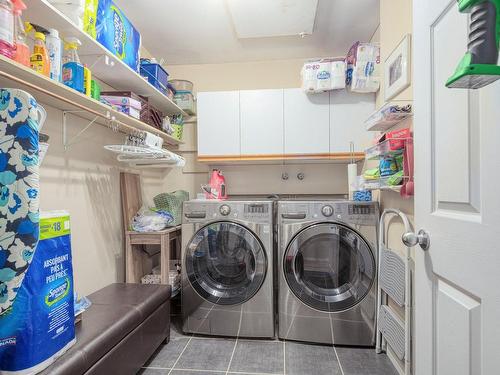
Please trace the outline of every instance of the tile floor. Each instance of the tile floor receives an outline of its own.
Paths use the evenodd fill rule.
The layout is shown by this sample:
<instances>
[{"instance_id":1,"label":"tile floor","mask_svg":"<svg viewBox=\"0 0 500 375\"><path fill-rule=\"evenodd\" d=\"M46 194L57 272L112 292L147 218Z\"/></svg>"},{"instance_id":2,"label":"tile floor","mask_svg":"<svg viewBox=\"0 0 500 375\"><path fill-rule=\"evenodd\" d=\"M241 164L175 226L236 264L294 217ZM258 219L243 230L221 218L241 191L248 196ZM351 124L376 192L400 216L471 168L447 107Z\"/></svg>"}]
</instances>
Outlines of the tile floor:
<instances>
[{"instance_id":1,"label":"tile floor","mask_svg":"<svg viewBox=\"0 0 500 375\"><path fill-rule=\"evenodd\" d=\"M386 375L397 375L396 371L385 355L377 355L373 349L324 346L279 341L215 338L184 335L180 329L180 321L174 318L171 330L171 339L168 344L159 348L138 375L253 375Z\"/></svg>"}]
</instances>

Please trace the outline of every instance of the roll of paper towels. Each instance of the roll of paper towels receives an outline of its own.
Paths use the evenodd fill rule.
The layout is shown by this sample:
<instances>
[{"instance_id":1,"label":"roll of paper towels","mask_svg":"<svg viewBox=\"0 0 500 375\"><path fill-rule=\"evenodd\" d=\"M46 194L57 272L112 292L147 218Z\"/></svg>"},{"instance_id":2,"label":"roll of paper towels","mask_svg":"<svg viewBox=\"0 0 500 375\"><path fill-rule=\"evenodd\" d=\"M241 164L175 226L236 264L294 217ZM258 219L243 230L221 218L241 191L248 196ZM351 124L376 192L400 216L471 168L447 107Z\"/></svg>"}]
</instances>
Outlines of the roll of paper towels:
<instances>
[{"instance_id":1,"label":"roll of paper towels","mask_svg":"<svg viewBox=\"0 0 500 375\"><path fill-rule=\"evenodd\" d=\"M358 189L357 184L358 168L357 164L353 163L352 164L348 164L347 168L348 178L348 185L349 197L352 201L352 198L353 194L352 193Z\"/></svg>"}]
</instances>

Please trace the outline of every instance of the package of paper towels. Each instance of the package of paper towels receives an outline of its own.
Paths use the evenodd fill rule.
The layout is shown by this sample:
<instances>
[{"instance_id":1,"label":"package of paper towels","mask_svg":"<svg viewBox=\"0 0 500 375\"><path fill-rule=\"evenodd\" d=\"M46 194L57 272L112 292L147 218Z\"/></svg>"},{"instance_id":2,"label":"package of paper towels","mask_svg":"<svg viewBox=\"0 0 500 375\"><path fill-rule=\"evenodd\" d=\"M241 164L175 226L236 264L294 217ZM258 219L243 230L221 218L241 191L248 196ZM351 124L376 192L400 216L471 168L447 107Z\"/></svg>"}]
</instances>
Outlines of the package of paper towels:
<instances>
[{"instance_id":1,"label":"package of paper towels","mask_svg":"<svg viewBox=\"0 0 500 375\"><path fill-rule=\"evenodd\" d=\"M70 222L68 213L64 211L54 211L40 214L40 239L34 252L30 263L26 266L25 275L10 306L0 314L0 374L34 374L46 368L75 343L73 278L70 236ZM0 290L0 300L2 295Z\"/></svg>"}]
</instances>

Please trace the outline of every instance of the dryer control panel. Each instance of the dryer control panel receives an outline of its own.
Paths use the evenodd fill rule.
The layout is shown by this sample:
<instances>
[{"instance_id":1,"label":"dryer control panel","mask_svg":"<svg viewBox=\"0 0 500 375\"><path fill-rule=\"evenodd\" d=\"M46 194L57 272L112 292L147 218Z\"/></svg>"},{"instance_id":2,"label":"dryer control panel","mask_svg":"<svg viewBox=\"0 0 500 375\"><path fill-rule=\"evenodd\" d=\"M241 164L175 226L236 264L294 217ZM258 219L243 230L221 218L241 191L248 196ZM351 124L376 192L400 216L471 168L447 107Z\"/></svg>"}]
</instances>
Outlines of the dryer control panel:
<instances>
[{"instance_id":1,"label":"dryer control panel","mask_svg":"<svg viewBox=\"0 0 500 375\"><path fill-rule=\"evenodd\" d=\"M372 202L336 201L288 201L279 203L279 219L284 222L324 221L337 221L352 224L372 226L378 224L379 213L378 202Z\"/></svg>"}]
</instances>

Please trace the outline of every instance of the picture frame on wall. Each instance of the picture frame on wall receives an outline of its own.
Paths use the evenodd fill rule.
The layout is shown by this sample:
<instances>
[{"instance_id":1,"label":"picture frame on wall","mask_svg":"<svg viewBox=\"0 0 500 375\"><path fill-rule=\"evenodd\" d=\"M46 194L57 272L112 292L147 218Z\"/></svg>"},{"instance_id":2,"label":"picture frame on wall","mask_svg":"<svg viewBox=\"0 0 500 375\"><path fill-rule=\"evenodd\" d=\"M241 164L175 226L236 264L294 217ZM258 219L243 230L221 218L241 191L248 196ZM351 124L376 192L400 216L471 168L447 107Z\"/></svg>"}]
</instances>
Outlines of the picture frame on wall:
<instances>
[{"instance_id":1,"label":"picture frame on wall","mask_svg":"<svg viewBox=\"0 0 500 375\"><path fill-rule=\"evenodd\" d=\"M410 54L411 48L411 35L407 34L385 61L384 68L384 86L385 100L386 102L392 99L410 85L411 79L410 64L411 58Z\"/></svg>"}]
</instances>

